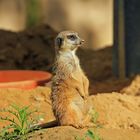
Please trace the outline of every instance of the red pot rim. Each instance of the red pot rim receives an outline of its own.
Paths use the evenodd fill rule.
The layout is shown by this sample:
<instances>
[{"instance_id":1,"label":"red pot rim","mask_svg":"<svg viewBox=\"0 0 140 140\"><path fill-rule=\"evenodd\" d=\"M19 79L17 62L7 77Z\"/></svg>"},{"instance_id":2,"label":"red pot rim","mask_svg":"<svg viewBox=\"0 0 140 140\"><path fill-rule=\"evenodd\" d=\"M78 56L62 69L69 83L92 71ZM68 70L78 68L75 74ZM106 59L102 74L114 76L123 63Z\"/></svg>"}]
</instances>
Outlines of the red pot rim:
<instances>
[{"instance_id":1,"label":"red pot rim","mask_svg":"<svg viewBox=\"0 0 140 140\"><path fill-rule=\"evenodd\" d=\"M43 85L50 80L52 76L49 72L41 71L25 70L0 70L0 88L13 88L28 89L32 89L38 86L39 86Z\"/></svg>"}]
</instances>

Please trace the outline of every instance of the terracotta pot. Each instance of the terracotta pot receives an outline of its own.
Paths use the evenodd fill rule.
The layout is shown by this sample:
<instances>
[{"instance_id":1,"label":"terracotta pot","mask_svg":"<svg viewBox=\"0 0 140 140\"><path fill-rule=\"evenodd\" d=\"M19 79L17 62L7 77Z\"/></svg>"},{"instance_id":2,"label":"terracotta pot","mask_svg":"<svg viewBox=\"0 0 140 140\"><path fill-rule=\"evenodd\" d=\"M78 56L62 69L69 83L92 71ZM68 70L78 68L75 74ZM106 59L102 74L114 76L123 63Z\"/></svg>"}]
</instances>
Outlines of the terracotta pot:
<instances>
[{"instance_id":1,"label":"terracotta pot","mask_svg":"<svg viewBox=\"0 0 140 140\"><path fill-rule=\"evenodd\" d=\"M0 72L0 88L11 88L28 89L32 89L38 86L42 86L51 79L52 75L50 73L42 71L23 70L3 70L1 71Z\"/></svg>"}]
</instances>

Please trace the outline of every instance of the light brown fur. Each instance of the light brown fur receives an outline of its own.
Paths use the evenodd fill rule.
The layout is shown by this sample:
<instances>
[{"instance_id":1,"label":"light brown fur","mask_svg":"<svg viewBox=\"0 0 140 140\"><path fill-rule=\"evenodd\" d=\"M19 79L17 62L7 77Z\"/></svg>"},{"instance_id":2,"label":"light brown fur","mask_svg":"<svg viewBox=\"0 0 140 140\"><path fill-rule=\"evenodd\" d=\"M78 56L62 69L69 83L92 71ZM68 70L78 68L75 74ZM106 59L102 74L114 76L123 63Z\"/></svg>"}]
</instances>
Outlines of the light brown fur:
<instances>
[{"instance_id":1,"label":"light brown fur","mask_svg":"<svg viewBox=\"0 0 140 140\"><path fill-rule=\"evenodd\" d=\"M60 38L59 39L62 41L59 45L56 41L56 57L55 70L55 74L52 80L52 91L51 96L52 102L52 106L54 113L55 116L57 120L60 125L69 125L73 126L77 128L82 128L87 126L91 126L93 124L89 121L91 120L90 112L92 108L89 104L89 100L87 100L89 95L88 89L89 87L89 82L87 78L81 68L79 62L79 60L75 53L77 49L81 44L82 40L79 38L78 34L72 31L66 31L59 33L56 39ZM67 36L72 34L76 36L76 37L75 41L73 41L69 40Z\"/></svg>"}]
</instances>

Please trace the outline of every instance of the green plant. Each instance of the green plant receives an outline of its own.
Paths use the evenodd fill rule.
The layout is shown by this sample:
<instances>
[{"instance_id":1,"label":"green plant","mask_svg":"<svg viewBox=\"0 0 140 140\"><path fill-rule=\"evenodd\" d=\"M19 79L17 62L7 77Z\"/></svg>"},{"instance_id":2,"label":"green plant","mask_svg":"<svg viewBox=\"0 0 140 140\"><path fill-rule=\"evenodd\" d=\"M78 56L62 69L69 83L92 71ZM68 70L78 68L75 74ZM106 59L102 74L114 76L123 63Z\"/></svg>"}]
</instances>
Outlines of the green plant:
<instances>
[{"instance_id":1,"label":"green plant","mask_svg":"<svg viewBox=\"0 0 140 140\"><path fill-rule=\"evenodd\" d=\"M103 127L98 123L97 119L98 121L99 116L98 112L94 109L93 108L90 112L91 118L91 120L94 125L94 127L95 129Z\"/></svg>"},{"instance_id":2,"label":"green plant","mask_svg":"<svg viewBox=\"0 0 140 140\"><path fill-rule=\"evenodd\" d=\"M39 0L28 0L26 4L27 4L27 19L26 17L27 20L26 25L27 27L31 27L37 25L37 24L39 20L39 13L40 9Z\"/></svg>"},{"instance_id":3,"label":"green plant","mask_svg":"<svg viewBox=\"0 0 140 140\"><path fill-rule=\"evenodd\" d=\"M11 116L13 116L13 118L9 117L0 117L0 121L8 121L10 124L2 129L0 133L0 139L3 140L23 140L27 139L27 134L37 128L33 127L30 127L37 122L37 120L31 119L32 114L36 112L37 111L30 111L29 106L21 107L16 106L18 105L11 105L9 109L4 109L0 111L2 112L6 112L10 113Z\"/></svg>"},{"instance_id":4,"label":"green plant","mask_svg":"<svg viewBox=\"0 0 140 140\"><path fill-rule=\"evenodd\" d=\"M76 135L75 140L101 140L100 136L96 133L92 132L91 130L87 130L87 131L82 138L81 138L77 136Z\"/></svg>"},{"instance_id":5,"label":"green plant","mask_svg":"<svg viewBox=\"0 0 140 140\"><path fill-rule=\"evenodd\" d=\"M92 118L92 122L95 123L97 123L97 120L99 116L98 112L97 112L93 109L91 113Z\"/></svg>"}]
</instances>

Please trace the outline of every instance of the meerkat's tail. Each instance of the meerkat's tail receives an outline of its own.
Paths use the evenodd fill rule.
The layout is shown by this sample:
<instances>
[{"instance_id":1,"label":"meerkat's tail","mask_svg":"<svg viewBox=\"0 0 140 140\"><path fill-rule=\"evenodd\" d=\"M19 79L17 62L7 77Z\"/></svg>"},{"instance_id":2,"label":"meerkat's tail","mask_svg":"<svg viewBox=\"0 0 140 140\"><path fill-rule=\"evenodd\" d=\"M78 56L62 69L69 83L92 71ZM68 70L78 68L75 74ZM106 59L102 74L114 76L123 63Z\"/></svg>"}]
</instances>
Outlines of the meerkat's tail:
<instances>
[{"instance_id":1,"label":"meerkat's tail","mask_svg":"<svg viewBox=\"0 0 140 140\"><path fill-rule=\"evenodd\" d=\"M42 129L49 128L53 127L58 126L58 121L57 120L53 120L51 121L46 123L40 124L36 124L30 127L32 132L32 130L37 130Z\"/></svg>"},{"instance_id":2,"label":"meerkat's tail","mask_svg":"<svg viewBox=\"0 0 140 140\"><path fill-rule=\"evenodd\" d=\"M58 126L58 121L56 120L55 120L42 124L39 125L40 128L49 128L53 127Z\"/></svg>"}]
</instances>

